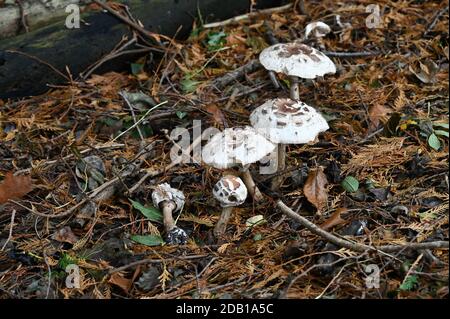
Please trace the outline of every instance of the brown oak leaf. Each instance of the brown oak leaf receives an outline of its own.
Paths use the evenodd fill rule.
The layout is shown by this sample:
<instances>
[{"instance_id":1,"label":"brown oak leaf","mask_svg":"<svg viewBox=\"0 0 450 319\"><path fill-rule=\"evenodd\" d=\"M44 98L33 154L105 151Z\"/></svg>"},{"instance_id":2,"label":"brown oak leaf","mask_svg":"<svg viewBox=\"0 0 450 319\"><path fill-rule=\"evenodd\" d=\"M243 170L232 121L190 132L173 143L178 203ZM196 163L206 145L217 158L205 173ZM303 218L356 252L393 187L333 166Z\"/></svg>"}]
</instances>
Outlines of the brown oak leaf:
<instances>
[{"instance_id":1,"label":"brown oak leaf","mask_svg":"<svg viewBox=\"0 0 450 319\"><path fill-rule=\"evenodd\" d=\"M328 196L326 186L328 182L326 176L323 171L322 167L310 171L304 186L303 189L305 195L308 201L314 205L317 209L319 214L322 212L327 203Z\"/></svg>"},{"instance_id":2,"label":"brown oak leaf","mask_svg":"<svg viewBox=\"0 0 450 319\"><path fill-rule=\"evenodd\" d=\"M6 203L8 200L20 198L30 192L33 188L31 176L27 175L21 176L14 176L12 172L7 172L4 179L0 184L0 204Z\"/></svg>"},{"instance_id":3,"label":"brown oak leaf","mask_svg":"<svg viewBox=\"0 0 450 319\"><path fill-rule=\"evenodd\" d=\"M337 210L323 223L319 226L324 230L327 230L332 228L335 226L346 223L348 221L344 219L343 219L341 215L346 212L348 211L346 210L348 209L340 207L342 208L335 209Z\"/></svg>"}]
</instances>

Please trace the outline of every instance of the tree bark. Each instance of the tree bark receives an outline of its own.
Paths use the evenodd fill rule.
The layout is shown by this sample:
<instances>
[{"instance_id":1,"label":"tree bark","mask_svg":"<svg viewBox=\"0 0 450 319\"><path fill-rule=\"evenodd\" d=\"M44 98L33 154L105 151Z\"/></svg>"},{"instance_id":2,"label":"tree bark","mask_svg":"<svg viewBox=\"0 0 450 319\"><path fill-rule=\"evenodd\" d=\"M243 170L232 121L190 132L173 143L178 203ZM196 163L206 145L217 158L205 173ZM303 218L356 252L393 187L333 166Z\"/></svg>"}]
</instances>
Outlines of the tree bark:
<instances>
[{"instance_id":1,"label":"tree bark","mask_svg":"<svg viewBox=\"0 0 450 319\"><path fill-rule=\"evenodd\" d=\"M23 16L30 31L38 29L40 27L50 24L51 21L55 21L66 16L65 9L69 4L80 4L81 0L21 0L21 7L17 2L0 8L0 40L9 37L17 35L20 32L24 32L23 28L22 17Z\"/></svg>"}]
</instances>

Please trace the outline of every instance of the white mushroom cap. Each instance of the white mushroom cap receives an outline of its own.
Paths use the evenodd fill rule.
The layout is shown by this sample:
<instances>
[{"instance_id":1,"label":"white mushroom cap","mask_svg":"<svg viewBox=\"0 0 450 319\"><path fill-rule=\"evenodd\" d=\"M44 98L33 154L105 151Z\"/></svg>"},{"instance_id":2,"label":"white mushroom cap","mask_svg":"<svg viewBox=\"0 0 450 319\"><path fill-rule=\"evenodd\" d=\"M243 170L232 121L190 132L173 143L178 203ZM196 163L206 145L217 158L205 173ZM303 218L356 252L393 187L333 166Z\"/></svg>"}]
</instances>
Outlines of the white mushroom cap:
<instances>
[{"instance_id":1,"label":"white mushroom cap","mask_svg":"<svg viewBox=\"0 0 450 319\"><path fill-rule=\"evenodd\" d=\"M153 203L155 207L159 207L162 202L167 201L171 201L175 203L176 207L173 212L183 209L182 208L185 202L185 197L182 191L171 187L168 183L162 183L164 184L157 185L152 194Z\"/></svg>"},{"instance_id":2,"label":"white mushroom cap","mask_svg":"<svg viewBox=\"0 0 450 319\"><path fill-rule=\"evenodd\" d=\"M331 32L331 28L326 24L323 22L319 21L315 21L308 24L305 29L305 39L307 39L311 33L312 33L314 37L319 38L323 37L330 32Z\"/></svg>"},{"instance_id":3,"label":"white mushroom cap","mask_svg":"<svg viewBox=\"0 0 450 319\"><path fill-rule=\"evenodd\" d=\"M313 48L298 42L292 42L294 43L280 44L276 44L265 49L260 54L259 59L261 63L266 69L277 72L281 72L290 76L295 76L308 79L313 79L328 73L336 73L336 68L333 62L323 53Z\"/></svg>"},{"instance_id":4,"label":"white mushroom cap","mask_svg":"<svg viewBox=\"0 0 450 319\"><path fill-rule=\"evenodd\" d=\"M238 177L231 175L226 175L219 180L215 185L213 189L213 194L215 198L219 201L222 207L227 207L238 206L242 204L246 200L247 194L247 189L242 180Z\"/></svg>"},{"instance_id":5,"label":"white mushroom cap","mask_svg":"<svg viewBox=\"0 0 450 319\"><path fill-rule=\"evenodd\" d=\"M320 132L326 131L329 127L325 118L312 107L300 101L297 101L286 98L276 98L278 99L269 100L254 110L250 116L250 121L254 128L273 143L290 144L301 144L310 142L314 140Z\"/></svg>"},{"instance_id":6,"label":"white mushroom cap","mask_svg":"<svg viewBox=\"0 0 450 319\"><path fill-rule=\"evenodd\" d=\"M203 162L216 168L222 169L234 167L239 165L244 166L256 162L272 151L276 147L272 143L250 126L240 127L228 128L212 137L202 150L202 156Z\"/></svg>"}]
</instances>

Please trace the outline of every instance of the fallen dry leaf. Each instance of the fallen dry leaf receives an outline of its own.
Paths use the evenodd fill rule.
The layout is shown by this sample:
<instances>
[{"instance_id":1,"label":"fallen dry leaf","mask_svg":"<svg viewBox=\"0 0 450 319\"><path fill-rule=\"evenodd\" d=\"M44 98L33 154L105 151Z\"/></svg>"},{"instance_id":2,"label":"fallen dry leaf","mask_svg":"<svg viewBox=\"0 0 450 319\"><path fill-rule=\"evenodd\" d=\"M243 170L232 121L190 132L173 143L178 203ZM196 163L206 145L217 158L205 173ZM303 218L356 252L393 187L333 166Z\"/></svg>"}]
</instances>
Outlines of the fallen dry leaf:
<instances>
[{"instance_id":1,"label":"fallen dry leaf","mask_svg":"<svg viewBox=\"0 0 450 319\"><path fill-rule=\"evenodd\" d=\"M0 204L4 203L11 199L19 198L30 192L33 188L31 178L29 175L21 176L14 176L12 172L7 172L4 179L0 186Z\"/></svg>"},{"instance_id":2,"label":"fallen dry leaf","mask_svg":"<svg viewBox=\"0 0 450 319\"><path fill-rule=\"evenodd\" d=\"M323 167L320 167L311 171L308 176L305 184L303 190L305 195L309 202L313 204L317 208L319 215L323 209L326 205L328 196L326 186L328 182L326 176L323 171Z\"/></svg>"},{"instance_id":3,"label":"fallen dry leaf","mask_svg":"<svg viewBox=\"0 0 450 319\"><path fill-rule=\"evenodd\" d=\"M421 63L420 64L420 70L415 70L410 64L409 68L410 72L414 74L420 81L426 84L434 83L437 81L436 76L439 70L439 66L433 61L431 59L427 59Z\"/></svg>"},{"instance_id":4,"label":"fallen dry leaf","mask_svg":"<svg viewBox=\"0 0 450 319\"><path fill-rule=\"evenodd\" d=\"M341 217L342 214L346 212L347 212L347 208L338 208L325 222L320 225L320 226L323 230L327 230L332 228L335 226L346 223L347 221Z\"/></svg>"},{"instance_id":5,"label":"fallen dry leaf","mask_svg":"<svg viewBox=\"0 0 450 319\"><path fill-rule=\"evenodd\" d=\"M60 242L65 242L69 243L74 244L78 241L78 237L74 234L69 226L66 226L58 230L52 235L52 239L53 239Z\"/></svg>"},{"instance_id":6,"label":"fallen dry leaf","mask_svg":"<svg viewBox=\"0 0 450 319\"><path fill-rule=\"evenodd\" d=\"M206 107L206 111L211 114L213 119L215 123L226 127L226 121L225 117L223 113L218 107L216 104L210 104Z\"/></svg>"},{"instance_id":7,"label":"fallen dry leaf","mask_svg":"<svg viewBox=\"0 0 450 319\"><path fill-rule=\"evenodd\" d=\"M131 287L132 282L131 280L124 277L121 274L117 273L113 273L108 281L108 282L119 287L126 293L128 293L128 292Z\"/></svg>"},{"instance_id":8,"label":"fallen dry leaf","mask_svg":"<svg viewBox=\"0 0 450 319\"><path fill-rule=\"evenodd\" d=\"M386 115L391 111L383 105L378 103L376 104L375 104L370 107L368 116L369 120L369 133L375 131L378 127L380 123L380 121L385 121L386 119Z\"/></svg>"}]
</instances>

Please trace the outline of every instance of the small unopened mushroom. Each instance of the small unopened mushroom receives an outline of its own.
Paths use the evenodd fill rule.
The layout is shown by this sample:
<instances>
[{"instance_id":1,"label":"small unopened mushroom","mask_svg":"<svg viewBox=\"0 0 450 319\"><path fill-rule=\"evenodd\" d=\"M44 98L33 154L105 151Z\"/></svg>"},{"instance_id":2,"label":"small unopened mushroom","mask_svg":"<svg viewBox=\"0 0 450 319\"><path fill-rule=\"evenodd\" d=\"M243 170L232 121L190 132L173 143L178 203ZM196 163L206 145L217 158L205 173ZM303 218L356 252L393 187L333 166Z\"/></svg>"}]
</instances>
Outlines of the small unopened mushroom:
<instances>
[{"instance_id":1,"label":"small unopened mushroom","mask_svg":"<svg viewBox=\"0 0 450 319\"><path fill-rule=\"evenodd\" d=\"M235 167L240 167L241 171L241 176L248 190L256 202L263 200L263 196L256 185L248 169L251 163L255 163L274 150L275 146L253 128L249 126L241 127L228 128L212 137L207 144L203 147L202 154L202 159L204 163L219 169L225 169Z\"/></svg>"},{"instance_id":2,"label":"small unopened mushroom","mask_svg":"<svg viewBox=\"0 0 450 319\"><path fill-rule=\"evenodd\" d=\"M177 189L173 188L167 183L157 185L152 194L152 198L154 206L162 209L163 215L163 221L165 229L166 235L166 242L169 244L186 244L188 237L184 230L176 226L173 217L173 212L180 211L183 207L185 202L185 198L183 192Z\"/></svg>"},{"instance_id":3,"label":"small unopened mushroom","mask_svg":"<svg viewBox=\"0 0 450 319\"><path fill-rule=\"evenodd\" d=\"M222 212L214 230L214 236L219 237L225 233L228 222L231 216L232 211L234 207L241 205L246 199L247 195L247 189L242 180L238 177L231 175L225 175L216 183L213 189L213 194L215 198L219 201L222 208Z\"/></svg>"},{"instance_id":4,"label":"small unopened mushroom","mask_svg":"<svg viewBox=\"0 0 450 319\"><path fill-rule=\"evenodd\" d=\"M309 38L310 34L311 35L318 41L319 45L323 46L322 41L321 39L329 33L331 32L331 28L325 23L320 21L316 21L308 24L305 29L305 40Z\"/></svg>"},{"instance_id":5,"label":"small unopened mushroom","mask_svg":"<svg viewBox=\"0 0 450 319\"><path fill-rule=\"evenodd\" d=\"M285 156L286 152L285 147L286 144L302 144L311 142L315 140L319 133L326 131L329 127L325 118L312 107L300 101L297 101L286 98L276 98L278 99L269 100L254 110L250 116L250 122L255 129L273 143L278 144L278 172L284 171L285 165ZM272 190L278 189L284 177L280 176L272 181Z\"/></svg>"},{"instance_id":6,"label":"small unopened mushroom","mask_svg":"<svg viewBox=\"0 0 450 319\"><path fill-rule=\"evenodd\" d=\"M290 94L291 99L299 100L298 78L312 79L330 73L336 73L336 68L333 62L324 54L316 49L299 42L291 42L293 43L280 44L276 44L265 49L260 54L259 59L262 65L268 70L270 70L283 73L289 76L291 85Z\"/></svg>"}]
</instances>

